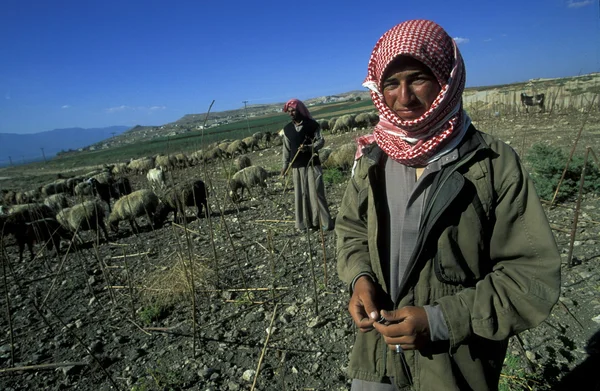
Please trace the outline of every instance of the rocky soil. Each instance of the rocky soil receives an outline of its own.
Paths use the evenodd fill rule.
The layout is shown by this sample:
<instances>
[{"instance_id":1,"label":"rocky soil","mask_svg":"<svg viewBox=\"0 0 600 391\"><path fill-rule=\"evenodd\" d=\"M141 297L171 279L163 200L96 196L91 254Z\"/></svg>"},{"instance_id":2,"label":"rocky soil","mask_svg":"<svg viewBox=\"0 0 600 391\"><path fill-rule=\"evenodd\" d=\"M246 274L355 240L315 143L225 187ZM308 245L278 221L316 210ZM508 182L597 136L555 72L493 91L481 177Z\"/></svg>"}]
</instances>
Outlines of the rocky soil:
<instances>
[{"instance_id":1,"label":"rocky soil","mask_svg":"<svg viewBox=\"0 0 600 391\"><path fill-rule=\"evenodd\" d=\"M225 163L205 167L197 166L173 173L173 181L196 176L213 185L210 219L196 219L190 210L186 224L169 224L160 230L152 230L145 219L139 219L140 232L133 232L124 222L118 235L112 234L109 242L96 245L94 233L83 233L84 246L59 259L41 253L35 260L19 263L15 245L7 239L0 286L0 389L8 390L204 390L349 390L345 369L356 330L346 310L348 293L335 274L335 232L296 233L293 223L293 194L277 175L270 176L267 194L256 191L236 206L225 197ZM583 199L573 247L573 264L568 266L575 202L566 203L546 209L563 257L562 294L550 317L540 326L511 341L509 357L517 359L518 365L508 362L502 381L510 389L555 389L560 379L573 385L575 376L600 356L600 263L598 242L600 238L600 198L590 195ZM519 153L541 138L557 143L572 143L585 116L567 117L536 115L518 118L478 120L478 126L510 142ZM280 148L269 148L249 154L252 160L276 175L280 166ZM336 215L346 182L326 185L332 216ZM358 135L326 136L327 144L336 147ZM596 129L585 128L584 145L594 145ZM145 178L131 177L135 188L146 187ZM196 292L193 298L189 294L192 281ZM63 255L68 251L64 242Z\"/></svg>"}]
</instances>

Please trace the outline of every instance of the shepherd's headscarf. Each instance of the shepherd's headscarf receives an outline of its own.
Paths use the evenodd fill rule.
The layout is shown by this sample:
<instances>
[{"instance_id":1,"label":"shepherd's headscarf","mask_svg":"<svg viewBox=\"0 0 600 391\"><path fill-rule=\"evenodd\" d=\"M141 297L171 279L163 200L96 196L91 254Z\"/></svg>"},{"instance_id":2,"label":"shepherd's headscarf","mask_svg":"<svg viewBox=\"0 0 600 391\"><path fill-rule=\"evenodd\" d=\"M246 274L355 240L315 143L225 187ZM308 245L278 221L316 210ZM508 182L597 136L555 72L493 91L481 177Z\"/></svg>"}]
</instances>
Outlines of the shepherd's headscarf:
<instances>
[{"instance_id":1,"label":"shepherd's headscarf","mask_svg":"<svg viewBox=\"0 0 600 391\"><path fill-rule=\"evenodd\" d=\"M291 99L285 104L283 108L283 112L287 112L288 108L293 108L298 112L304 117L307 118L312 119L312 117L309 111L303 102L298 99L294 98L292 99Z\"/></svg>"},{"instance_id":2,"label":"shepherd's headscarf","mask_svg":"<svg viewBox=\"0 0 600 391\"><path fill-rule=\"evenodd\" d=\"M363 85L371 90L371 97L379 112L380 121L375 128L373 134L359 139L357 158L360 154L361 145L374 140L393 160L409 166L424 166L453 149L460 141L471 121L462 109L462 94L464 90L466 74L463 60L457 45L442 27L431 21L425 20L410 20L397 25L386 32L377 42L372 52L368 66L368 73ZM389 65L399 56L409 56L423 63L430 69L440 85L441 90L428 111L419 118L407 121L403 120L386 105L382 92L383 76Z\"/></svg>"}]
</instances>

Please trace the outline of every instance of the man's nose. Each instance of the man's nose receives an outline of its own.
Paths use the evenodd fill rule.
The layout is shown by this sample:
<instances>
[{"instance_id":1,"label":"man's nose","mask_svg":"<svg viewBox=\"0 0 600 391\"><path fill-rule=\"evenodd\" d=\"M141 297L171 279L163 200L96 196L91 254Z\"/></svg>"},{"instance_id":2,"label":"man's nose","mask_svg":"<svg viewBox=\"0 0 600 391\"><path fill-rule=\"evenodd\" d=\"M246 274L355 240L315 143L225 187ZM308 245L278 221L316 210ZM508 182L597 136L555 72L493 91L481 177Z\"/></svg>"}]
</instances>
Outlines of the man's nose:
<instances>
[{"instance_id":1,"label":"man's nose","mask_svg":"<svg viewBox=\"0 0 600 391\"><path fill-rule=\"evenodd\" d=\"M414 98L414 93L413 93L411 85L409 83L401 82L398 88L398 100L401 105L406 106L410 104Z\"/></svg>"}]
</instances>

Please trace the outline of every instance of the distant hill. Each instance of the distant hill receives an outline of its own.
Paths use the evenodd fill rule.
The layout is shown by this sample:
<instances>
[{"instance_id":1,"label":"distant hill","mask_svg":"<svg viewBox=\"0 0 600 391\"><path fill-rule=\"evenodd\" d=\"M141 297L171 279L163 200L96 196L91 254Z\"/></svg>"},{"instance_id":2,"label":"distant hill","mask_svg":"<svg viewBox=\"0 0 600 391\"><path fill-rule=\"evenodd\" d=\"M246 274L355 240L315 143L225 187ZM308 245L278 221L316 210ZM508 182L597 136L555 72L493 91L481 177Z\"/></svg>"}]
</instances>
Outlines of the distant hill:
<instances>
[{"instance_id":1,"label":"distant hill","mask_svg":"<svg viewBox=\"0 0 600 391\"><path fill-rule=\"evenodd\" d=\"M85 147L120 134L130 128L126 126L112 126L103 128L76 128L56 129L37 133L27 134L0 133L0 166L5 166L9 164L11 159L14 164L21 164L24 162L38 161L43 159L42 148L46 158L54 157L58 152Z\"/></svg>"}]
</instances>

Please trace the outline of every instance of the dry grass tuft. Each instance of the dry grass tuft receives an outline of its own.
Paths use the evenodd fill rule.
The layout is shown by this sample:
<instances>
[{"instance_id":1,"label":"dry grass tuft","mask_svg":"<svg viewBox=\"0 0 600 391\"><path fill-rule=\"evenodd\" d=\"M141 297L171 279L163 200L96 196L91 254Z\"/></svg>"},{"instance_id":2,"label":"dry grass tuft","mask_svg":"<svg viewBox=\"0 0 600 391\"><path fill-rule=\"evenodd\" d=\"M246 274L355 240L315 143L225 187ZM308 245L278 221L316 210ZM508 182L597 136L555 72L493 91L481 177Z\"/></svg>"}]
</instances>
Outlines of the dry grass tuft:
<instances>
[{"instance_id":1,"label":"dry grass tuft","mask_svg":"<svg viewBox=\"0 0 600 391\"><path fill-rule=\"evenodd\" d=\"M142 296L145 301L160 303L164 305L170 305L183 299L188 300L191 289L191 269L193 268L195 291L209 289L214 289L216 279L216 275L212 269L207 266L205 260L194 254L190 260L187 254L176 252L173 257L165 263L173 266L166 266L152 273L148 276L144 285L148 288L143 292Z\"/></svg>"}]
</instances>

